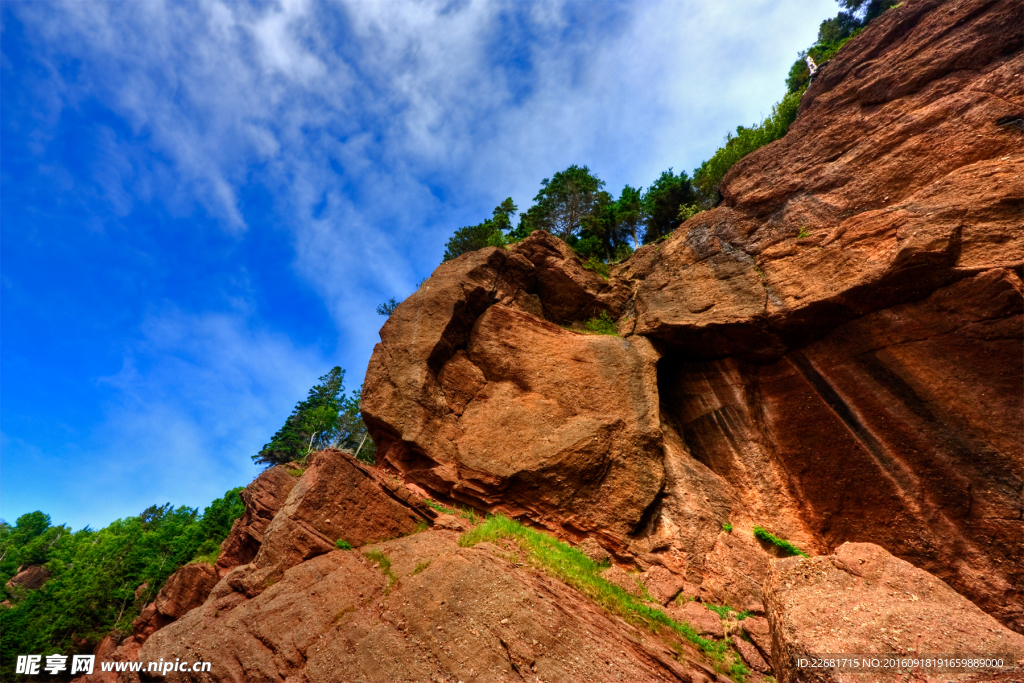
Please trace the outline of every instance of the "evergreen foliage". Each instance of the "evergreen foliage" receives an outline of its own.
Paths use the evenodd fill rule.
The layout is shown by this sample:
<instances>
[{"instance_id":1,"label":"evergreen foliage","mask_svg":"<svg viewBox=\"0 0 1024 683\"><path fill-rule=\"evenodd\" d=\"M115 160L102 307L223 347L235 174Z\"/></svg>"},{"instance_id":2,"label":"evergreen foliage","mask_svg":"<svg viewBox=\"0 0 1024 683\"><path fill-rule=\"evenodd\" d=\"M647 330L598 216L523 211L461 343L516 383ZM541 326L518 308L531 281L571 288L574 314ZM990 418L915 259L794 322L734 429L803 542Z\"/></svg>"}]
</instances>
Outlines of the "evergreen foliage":
<instances>
[{"instance_id":1,"label":"evergreen foliage","mask_svg":"<svg viewBox=\"0 0 1024 683\"><path fill-rule=\"evenodd\" d=\"M399 302L393 297L376 307L376 312L380 315L388 317L397 309Z\"/></svg>"},{"instance_id":2,"label":"evergreen foliage","mask_svg":"<svg viewBox=\"0 0 1024 683\"><path fill-rule=\"evenodd\" d=\"M446 261L453 259L465 253L489 246L503 247L508 243L504 232L511 228L511 215L518 211L510 196L493 210L492 217L477 225L464 227L457 230L446 244L446 250L442 260Z\"/></svg>"},{"instance_id":3,"label":"evergreen foliage","mask_svg":"<svg viewBox=\"0 0 1024 683\"><path fill-rule=\"evenodd\" d=\"M782 100L773 107L772 113L760 123L748 127L738 126L735 135L731 133L727 135L726 144L718 150L694 172L693 183L705 204L716 204L719 196L718 188L721 181L734 164L748 154L765 145L784 136L791 124L796 118L802 91L797 91L786 95Z\"/></svg>"},{"instance_id":4,"label":"evergreen foliage","mask_svg":"<svg viewBox=\"0 0 1024 683\"><path fill-rule=\"evenodd\" d=\"M327 374L319 378L319 383L310 389L307 399L297 404L283 426L253 459L258 464L269 466L303 460L313 451L329 447L335 447L352 450L359 450L359 459L372 463L376 449L361 418L360 408L361 390L353 391L351 395L346 397L344 387L344 370L336 366Z\"/></svg>"},{"instance_id":5,"label":"evergreen foliage","mask_svg":"<svg viewBox=\"0 0 1024 683\"><path fill-rule=\"evenodd\" d=\"M309 452L325 447L331 443L344 388L344 370L336 366L327 374L319 378L320 383L311 388L307 400L298 402L285 423L252 459L258 464L270 466L303 459Z\"/></svg>"},{"instance_id":6,"label":"evergreen foliage","mask_svg":"<svg viewBox=\"0 0 1024 683\"><path fill-rule=\"evenodd\" d=\"M587 166L572 165L565 170L557 173L551 178L543 179L540 190L534 199L535 205L522 215L514 237L521 239L537 229L545 230L568 242L570 238L577 235L585 225L584 220L592 214L598 201L598 194L605 183L594 175Z\"/></svg>"},{"instance_id":7,"label":"evergreen foliage","mask_svg":"<svg viewBox=\"0 0 1024 683\"><path fill-rule=\"evenodd\" d=\"M695 201L695 195L690 179L684 171L677 176L673 172L673 168L668 168L645 192L642 199L643 213L646 218L646 231L643 240L645 244L653 242L670 233L680 224L678 216L681 205Z\"/></svg>"},{"instance_id":8,"label":"evergreen foliage","mask_svg":"<svg viewBox=\"0 0 1024 683\"><path fill-rule=\"evenodd\" d=\"M152 601L168 577L182 565L199 557L215 555L234 522L245 510L237 487L211 503L202 513L190 507L152 506L138 516L120 519L97 531L86 528L74 533L66 526L52 526L49 516L37 511L19 517L14 526L0 521L0 584L5 584L23 565L44 565L52 574L41 589L8 591L13 607L0 609L0 680L15 680L14 667L17 654L88 654L114 628L126 633L142 607ZM134 591L144 583L148 585L136 596Z\"/></svg>"}]
</instances>

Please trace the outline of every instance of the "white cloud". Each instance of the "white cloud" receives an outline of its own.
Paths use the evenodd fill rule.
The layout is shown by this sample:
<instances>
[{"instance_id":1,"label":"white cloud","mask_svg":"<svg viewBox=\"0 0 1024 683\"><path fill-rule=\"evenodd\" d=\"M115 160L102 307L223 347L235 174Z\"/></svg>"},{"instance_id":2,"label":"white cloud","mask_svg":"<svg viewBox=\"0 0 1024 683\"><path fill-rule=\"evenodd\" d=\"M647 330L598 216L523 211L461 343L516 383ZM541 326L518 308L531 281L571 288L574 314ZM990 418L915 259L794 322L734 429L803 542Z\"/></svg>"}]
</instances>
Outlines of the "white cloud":
<instances>
[{"instance_id":1,"label":"white cloud","mask_svg":"<svg viewBox=\"0 0 1024 683\"><path fill-rule=\"evenodd\" d=\"M373 306L391 296L402 297L436 265L451 230L486 216L508 194L525 210L543 178L572 163L589 164L615 192L624 184L647 185L668 167L689 171L716 148L729 129L758 120L781 95L787 67L815 36L818 23L838 9L830 0L703 2L668 0L630 3L500 2L315 2L79 2L10 4L53 73L39 95L47 121L92 97L125 119L139 137L130 149L111 140L95 175L115 215L130 211L132 199L156 197L184 217L200 206L241 241L248 229L288 229L295 251L281 256L323 299L341 335L340 352L353 380L360 378L381 322ZM318 352L295 348L283 334L265 331L250 314L169 312L147 320L122 372L109 380L120 395L96 441L109 444L108 481L122 481L124 472L146 480L148 502L186 467L201 481L218 481L216 472L247 473L244 458L329 364ZM269 193L275 210L268 216L246 214L239 199L248 186ZM60 68L76 59L73 78Z\"/></svg>"}]
</instances>

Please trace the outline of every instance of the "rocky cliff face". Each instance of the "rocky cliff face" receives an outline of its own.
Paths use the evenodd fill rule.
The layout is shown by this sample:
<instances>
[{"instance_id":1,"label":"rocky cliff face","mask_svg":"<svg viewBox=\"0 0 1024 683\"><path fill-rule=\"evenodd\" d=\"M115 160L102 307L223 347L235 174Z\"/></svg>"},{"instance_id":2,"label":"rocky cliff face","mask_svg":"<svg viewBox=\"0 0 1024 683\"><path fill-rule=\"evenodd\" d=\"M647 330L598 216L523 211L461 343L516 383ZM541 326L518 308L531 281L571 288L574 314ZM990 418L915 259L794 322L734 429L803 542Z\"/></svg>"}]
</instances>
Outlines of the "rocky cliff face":
<instances>
[{"instance_id":1,"label":"rocky cliff face","mask_svg":"<svg viewBox=\"0 0 1024 683\"><path fill-rule=\"evenodd\" d=\"M508 249L488 248L445 263L387 320L367 371L362 413L378 446L379 467L369 469L338 450L318 453L298 480L283 468L270 469L246 490L246 512L224 544L217 566L174 579L132 639L127 658L214 661L210 674L171 673L167 680L383 681L624 680L729 681L694 648L638 630L539 569L515 542L457 544L470 521L439 513L428 497L454 507L501 513L550 532L609 567L603 579L737 653L752 670L748 682L773 672L780 682L811 680L795 661L824 648L870 652L1008 652L1024 661L1024 457L1024 220L1024 58L1020 38L1024 7L1009 0L909 0L876 20L817 75L787 136L737 163L722 183L723 204L688 221L667 240L642 248L606 278L587 270L562 242L540 231ZM753 533L758 525L815 556L795 559ZM586 334L579 324L605 312L617 321L618 335ZM741 622L708 610L723 604L752 615ZM953 672L941 680L1004 680ZM848 675L817 671L818 681L851 680Z\"/></svg>"},{"instance_id":2,"label":"rocky cliff face","mask_svg":"<svg viewBox=\"0 0 1024 683\"><path fill-rule=\"evenodd\" d=\"M799 116L786 137L748 156L733 168L722 183L723 205L691 219L664 242L642 248L606 280L582 267L561 242L540 232L507 250L485 249L444 264L386 323L370 363L363 408L385 466L445 499L510 514L575 541L592 536L619 559L645 570L660 566L713 600L759 610L769 554L749 531L758 524L810 551L824 553L845 542L870 541L937 575L1011 628L1024 631L1022 492L1022 320L1024 86L1020 3L984 1L941 3L922 0L889 11L824 67L804 97ZM604 311L616 317L621 337L590 336L565 328Z\"/></svg>"}]
</instances>

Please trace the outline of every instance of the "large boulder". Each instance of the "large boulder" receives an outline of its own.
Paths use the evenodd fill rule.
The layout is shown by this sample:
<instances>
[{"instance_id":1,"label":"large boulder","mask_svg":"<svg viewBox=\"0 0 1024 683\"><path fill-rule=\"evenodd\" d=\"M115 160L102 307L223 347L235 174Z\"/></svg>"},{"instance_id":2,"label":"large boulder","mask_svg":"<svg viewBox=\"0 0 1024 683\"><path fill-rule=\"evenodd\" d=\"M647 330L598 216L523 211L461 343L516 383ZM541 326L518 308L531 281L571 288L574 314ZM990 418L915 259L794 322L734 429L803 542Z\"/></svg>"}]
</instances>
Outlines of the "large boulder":
<instances>
[{"instance_id":1,"label":"large boulder","mask_svg":"<svg viewBox=\"0 0 1024 683\"><path fill-rule=\"evenodd\" d=\"M412 533L420 522L427 519L426 511L413 509L404 501L393 496L390 489L382 485L370 470L346 451L330 449L310 454L307 467L276 516L266 528L262 545L252 562L253 567L284 570L300 562L336 549L336 541L344 541L354 546Z\"/></svg>"},{"instance_id":2,"label":"large boulder","mask_svg":"<svg viewBox=\"0 0 1024 683\"><path fill-rule=\"evenodd\" d=\"M401 304L385 325L368 370L361 409L378 445L378 459L439 497L506 512L569 533L591 532L605 535L609 544L623 547L663 485L655 364L659 355L645 339L585 334L558 326L623 307L626 288L584 269L561 241L539 231L507 251L491 249L464 255L439 267L417 293Z\"/></svg>"},{"instance_id":3,"label":"large boulder","mask_svg":"<svg viewBox=\"0 0 1024 683\"><path fill-rule=\"evenodd\" d=\"M1007 663L1015 665L1024 655L1024 636L1009 630L934 576L870 543L845 543L827 557L773 559L764 590L772 638L772 660L780 683L862 681L864 673L820 670L800 666L800 659L809 660L813 654L869 653L883 657L887 655L943 654L958 655L1006 654ZM978 671L941 673L941 681L977 680ZM872 673L872 680L882 683L906 680L905 673ZM1017 674L1024 674L1024 668L1016 668Z\"/></svg>"}]
</instances>

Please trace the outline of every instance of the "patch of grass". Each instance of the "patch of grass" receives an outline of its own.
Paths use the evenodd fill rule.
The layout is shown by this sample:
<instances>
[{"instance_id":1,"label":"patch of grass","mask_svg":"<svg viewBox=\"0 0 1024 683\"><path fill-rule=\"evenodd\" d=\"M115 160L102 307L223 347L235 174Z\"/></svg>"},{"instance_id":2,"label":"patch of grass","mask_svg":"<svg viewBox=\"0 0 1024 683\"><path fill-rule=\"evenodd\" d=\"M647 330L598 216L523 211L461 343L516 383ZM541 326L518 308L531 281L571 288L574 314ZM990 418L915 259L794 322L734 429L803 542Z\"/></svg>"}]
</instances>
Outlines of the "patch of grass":
<instances>
[{"instance_id":1,"label":"patch of grass","mask_svg":"<svg viewBox=\"0 0 1024 683\"><path fill-rule=\"evenodd\" d=\"M429 529L429 523L425 520L420 520L416 525L413 533L418 533L426 531Z\"/></svg>"},{"instance_id":2,"label":"patch of grass","mask_svg":"<svg viewBox=\"0 0 1024 683\"><path fill-rule=\"evenodd\" d=\"M529 557L530 561L548 573L578 590L603 608L655 633L662 629L668 629L696 646L721 668L727 668L731 675L741 682L747 671L739 660L727 662L727 657L731 652L726 643L703 638L690 625L674 621L662 611L651 606L601 577L600 572L605 568L580 551L544 533L529 528L500 514L488 518L486 522L464 534L458 542L461 547L471 547L481 542L493 542L503 538L516 541ZM743 669L743 674L736 669L737 665Z\"/></svg>"},{"instance_id":3,"label":"patch of grass","mask_svg":"<svg viewBox=\"0 0 1024 683\"><path fill-rule=\"evenodd\" d=\"M808 226L801 226L797 236L797 240L811 236L811 234L807 227Z\"/></svg>"},{"instance_id":4,"label":"patch of grass","mask_svg":"<svg viewBox=\"0 0 1024 683\"><path fill-rule=\"evenodd\" d=\"M416 575L420 573L426 569L430 565L431 561L427 560L428 561L418 563L413 570L412 575Z\"/></svg>"},{"instance_id":5,"label":"patch of grass","mask_svg":"<svg viewBox=\"0 0 1024 683\"><path fill-rule=\"evenodd\" d=\"M591 256L583 265L583 268L590 271L595 272L600 275L606 280L608 280L610 273L608 266L603 262L595 257Z\"/></svg>"},{"instance_id":6,"label":"patch of grass","mask_svg":"<svg viewBox=\"0 0 1024 683\"><path fill-rule=\"evenodd\" d=\"M463 507L459 516L464 519L468 520L471 524L475 525L478 523L479 519L473 510Z\"/></svg>"},{"instance_id":7,"label":"patch of grass","mask_svg":"<svg viewBox=\"0 0 1024 683\"><path fill-rule=\"evenodd\" d=\"M584 331L588 333L615 336L619 336L615 326L615 322L609 315L607 311L602 311L600 315L584 323L583 322Z\"/></svg>"},{"instance_id":8,"label":"patch of grass","mask_svg":"<svg viewBox=\"0 0 1024 683\"><path fill-rule=\"evenodd\" d=\"M344 617L347 614L356 612L355 607L350 605L339 612L334 619L334 623L340 622Z\"/></svg>"},{"instance_id":9,"label":"patch of grass","mask_svg":"<svg viewBox=\"0 0 1024 683\"><path fill-rule=\"evenodd\" d=\"M191 564L196 563L206 563L211 565L215 565L221 551L221 550L218 546L215 550L209 553L195 556L189 563Z\"/></svg>"},{"instance_id":10,"label":"patch of grass","mask_svg":"<svg viewBox=\"0 0 1024 683\"><path fill-rule=\"evenodd\" d=\"M348 550L352 549L352 545L346 541L342 539L338 539L335 544L339 549L344 550Z\"/></svg>"},{"instance_id":11,"label":"patch of grass","mask_svg":"<svg viewBox=\"0 0 1024 683\"><path fill-rule=\"evenodd\" d=\"M796 556L809 557L809 555L795 546L787 540L777 537L759 525L753 528L754 537L771 543L786 553L791 556Z\"/></svg>"},{"instance_id":12,"label":"patch of grass","mask_svg":"<svg viewBox=\"0 0 1024 683\"><path fill-rule=\"evenodd\" d=\"M766 274L763 268L759 265L755 265L755 270L758 274L762 280L766 278Z\"/></svg>"},{"instance_id":13,"label":"patch of grass","mask_svg":"<svg viewBox=\"0 0 1024 683\"><path fill-rule=\"evenodd\" d=\"M722 524L722 528L725 532L730 533L733 529L732 523L726 522Z\"/></svg>"},{"instance_id":14,"label":"patch of grass","mask_svg":"<svg viewBox=\"0 0 1024 683\"><path fill-rule=\"evenodd\" d=\"M377 563L380 569L388 578L388 583L384 590L385 594L389 593L392 586L398 582L398 576L392 571L390 559L383 553L379 551L370 551L363 554L368 559Z\"/></svg>"},{"instance_id":15,"label":"patch of grass","mask_svg":"<svg viewBox=\"0 0 1024 683\"><path fill-rule=\"evenodd\" d=\"M705 607L714 612L722 619L727 619L732 618L740 621L749 617L751 612L745 610L742 612L728 605L722 605L720 606L707 603L703 603Z\"/></svg>"},{"instance_id":16,"label":"patch of grass","mask_svg":"<svg viewBox=\"0 0 1024 683\"><path fill-rule=\"evenodd\" d=\"M447 507L435 501L428 499L426 502L428 506L429 506L435 510L443 513L458 516L459 512L456 510Z\"/></svg>"},{"instance_id":17,"label":"patch of grass","mask_svg":"<svg viewBox=\"0 0 1024 683\"><path fill-rule=\"evenodd\" d=\"M290 468L285 471L290 475L296 477L300 477L304 473L305 469L303 468Z\"/></svg>"}]
</instances>

